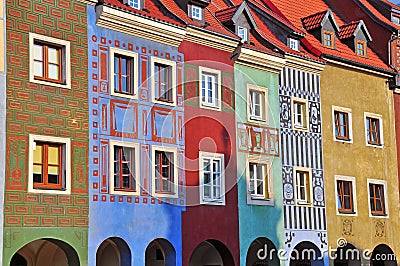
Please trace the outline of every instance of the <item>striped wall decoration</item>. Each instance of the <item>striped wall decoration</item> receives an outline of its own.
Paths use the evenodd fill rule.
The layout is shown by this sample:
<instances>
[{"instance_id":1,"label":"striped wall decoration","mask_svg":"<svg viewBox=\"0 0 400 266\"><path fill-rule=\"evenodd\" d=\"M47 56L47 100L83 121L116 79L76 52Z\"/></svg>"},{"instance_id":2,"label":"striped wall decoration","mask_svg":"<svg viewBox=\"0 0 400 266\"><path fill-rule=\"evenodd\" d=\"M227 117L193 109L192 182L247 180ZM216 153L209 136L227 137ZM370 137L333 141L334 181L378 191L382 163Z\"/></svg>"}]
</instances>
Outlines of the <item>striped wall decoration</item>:
<instances>
[{"instance_id":1,"label":"striped wall decoration","mask_svg":"<svg viewBox=\"0 0 400 266\"><path fill-rule=\"evenodd\" d=\"M287 229L287 228L301 230L326 230L326 221L325 208L319 208L314 207L314 208L299 206L284 206L283 211L284 209L284 228Z\"/></svg>"}]
</instances>

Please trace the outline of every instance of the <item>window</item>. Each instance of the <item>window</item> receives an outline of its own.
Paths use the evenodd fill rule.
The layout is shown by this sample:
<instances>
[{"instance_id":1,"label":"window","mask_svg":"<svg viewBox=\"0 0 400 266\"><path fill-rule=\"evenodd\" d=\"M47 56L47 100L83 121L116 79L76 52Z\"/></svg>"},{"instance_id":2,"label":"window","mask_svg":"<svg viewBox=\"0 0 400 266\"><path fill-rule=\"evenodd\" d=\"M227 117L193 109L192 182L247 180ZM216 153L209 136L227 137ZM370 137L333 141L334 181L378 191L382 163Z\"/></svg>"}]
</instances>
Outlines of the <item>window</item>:
<instances>
[{"instance_id":1,"label":"window","mask_svg":"<svg viewBox=\"0 0 400 266\"><path fill-rule=\"evenodd\" d=\"M201 96L201 107L210 108L220 110L221 106L221 75L220 71L203 67L199 67L200 74L201 78L200 80Z\"/></svg>"},{"instance_id":2,"label":"window","mask_svg":"<svg viewBox=\"0 0 400 266\"><path fill-rule=\"evenodd\" d=\"M110 140L110 189L111 193L118 194L132 194L139 195L139 168L138 145L133 143L127 143L116 141Z\"/></svg>"},{"instance_id":3,"label":"window","mask_svg":"<svg viewBox=\"0 0 400 266\"><path fill-rule=\"evenodd\" d=\"M153 195L161 197L176 197L177 195L178 179L177 181L178 175L177 171L178 169L176 164L177 160L177 153L176 149L167 148L165 147L153 146Z\"/></svg>"},{"instance_id":4,"label":"window","mask_svg":"<svg viewBox=\"0 0 400 266\"><path fill-rule=\"evenodd\" d=\"M295 183L296 199L296 203L300 205L310 205L312 204L311 199L312 199L311 194L310 183L310 170L306 168L296 168L294 169L295 177Z\"/></svg>"},{"instance_id":5,"label":"window","mask_svg":"<svg viewBox=\"0 0 400 266\"><path fill-rule=\"evenodd\" d=\"M201 185L200 201L201 203L212 204L220 205L225 203L224 186L224 154L217 154L202 152L200 152L199 161L200 159L200 187Z\"/></svg>"},{"instance_id":6,"label":"window","mask_svg":"<svg viewBox=\"0 0 400 266\"><path fill-rule=\"evenodd\" d=\"M110 48L111 61L110 59L111 64L110 68L111 72L110 76L111 78L111 94L116 95L122 97L133 98L137 99L138 83L138 69L137 71L138 60L137 62L138 57L136 53L114 48Z\"/></svg>"},{"instance_id":7,"label":"window","mask_svg":"<svg viewBox=\"0 0 400 266\"><path fill-rule=\"evenodd\" d=\"M366 141L368 146L381 146L383 145L382 132L383 128L382 127L382 120L380 115L365 113L365 117L366 137Z\"/></svg>"},{"instance_id":8,"label":"window","mask_svg":"<svg viewBox=\"0 0 400 266\"><path fill-rule=\"evenodd\" d=\"M292 101L292 117L293 127L294 129L303 130L308 130L308 116L307 99L293 98Z\"/></svg>"},{"instance_id":9,"label":"window","mask_svg":"<svg viewBox=\"0 0 400 266\"><path fill-rule=\"evenodd\" d=\"M241 39L241 40L248 41L248 32L247 28L241 27L239 26L237 27L238 35Z\"/></svg>"},{"instance_id":10,"label":"window","mask_svg":"<svg viewBox=\"0 0 400 266\"><path fill-rule=\"evenodd\" d=\"M28 192L40 192L62 194L70 194L70 139L47 136L34 135L30 135L29 150L29 173Z\"/></svg>"},{"instance_id":11,"label":"window","mask_svg":"<svg viewBox=\"0 0 400 266\"><path fill-rule=\"evenodd\" d=\"M337 201L336 199L337 213L339 214L350 215L348 214L352 215L356 214L356 197L355 192L356 194L355 183L355 178L353 177L341 176L335 176L336 189Z\"/></svg>"},{"instance_id":12,"label":"window","mask_svg":"<svg viewBox=\"0 0 400 266\"><path fill-rule=\"evenodd\" d=\"M140 6L140 1L142 0L128 0L128 5L132 7L133 8L138 9L142 8Z\"/></svg>"},{"instance_id":13,"label":"window","mask_svg":"<svg viewBox=\"0 0 400 266\"><path fill-rule=\"evenodd\" d=\"M202 8L194 5L192 5L191 8L191 17L194 19L198 20L202 20L203 18L202 12L203 12Z\"/></svg>"},{"instance_id":14,"label":"window","mask_svg":"<svg viewBox=\"0 0 400 266\"><path fill-rule=\"evenodd\" d=\"M366 43L363 41L357 40L356 45L356 53L357 55L362 57L366 57Z\"/></svg>"},{"instance_id":15,"label":"window","mask_svg":"<svg viewBox=\"0 0 400 266\"><path fill-rule=\"evenodd\" d=\"M370 215L373 216L386 216L387 214L387 209L386 188L386 182L382 180L378 180L368 179L369 180L367 180L369 192L368 190L369 197Z\"/></svg>"},{"instance_id":16,"label":"window","mask_svg":"<svg viewBox=\"0 0 400 266\"><path fill-rule=\"evenodd\" d=\"M267 101L267 96L268 90L267 88L263 88L252 85L248 85L248 108L249 120L266 121L267 117L266 118L267 107L266 109Z\"/></svg>"},{"instance_id":17,"label":"window","mask_svg":"<svg viewBox=\"0 0 400 266\"><path fill-rule=\"evenodd\" d=\"M39 84L58 86L56 87L70 88L70 43L67 41L31 33L29 34L30 46L30 82L41 83Z\"/></svg>"},{"instance_id":18,"label":"window","mask_svg":"<svg viewBox=\"0 0 400 266\"><path fill-rule=\"evenodd\" d=\"M351 110L352 109L334 106L332 107L333 113L333 128L334 140L337 141L348 142L352 142L352 127L351 114Z\"/></svg>"},{"instance_id":19,"label":"window","mask_svg":"<svg viewBox=\"0 0 400 266\"><path fill-rule=\"evenodd\" d=\"M289 38L289 48L296 51L299 51L299 40L293 39L294 38Z\"/></svg>"},{"instance_id":20,"label":"window","mask_svg":"<svg viewBox=\"0 0 400 266\"><path fill-rule=\"evenodd\" d=\"M332 48L334 47L334 34L333 32L325 31L323 33L323 44L325 47Z\"/></svg>"},{"instance_id":21,"label":"window","mask_svg":"<svg viewBox=\"0 0 400 266\"><path fill-rule=\"evenodd\" d=\"M152 99L157 102L168 105L176 105L176 64L175 62L163 59L152 57L152 74L153 94Z\"/></svg>"},{"instance_id":22,"label":"window","mask_svg":"<svg viewBox=\"0 0 400 266\"><path fill-rule=\"evenodd\" d=\"M400 24L400 18L392 15L391 21L396 24Z\"/></svg>"}]
</instances>

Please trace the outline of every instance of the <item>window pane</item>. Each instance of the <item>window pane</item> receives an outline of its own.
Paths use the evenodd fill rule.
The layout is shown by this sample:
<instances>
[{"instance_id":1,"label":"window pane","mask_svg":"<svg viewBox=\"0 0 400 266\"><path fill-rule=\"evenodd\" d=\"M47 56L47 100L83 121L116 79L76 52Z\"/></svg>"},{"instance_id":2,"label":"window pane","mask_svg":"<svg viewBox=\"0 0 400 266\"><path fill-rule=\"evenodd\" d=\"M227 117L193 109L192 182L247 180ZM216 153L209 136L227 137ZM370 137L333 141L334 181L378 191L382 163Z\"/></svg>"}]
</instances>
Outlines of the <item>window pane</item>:
<instances>
[{"instance_id":1,"label":"window pane","mask_svg":"<svg viewBox=\"0 0 400 266\"><path fill-rule=\"evenodd\" d=\"M51 175L58 175L59 173L59 167L57 166L48 166L48 174Z\"/></svg>"},{"instance_id":2,"label":"window pane","mask_svg":"<svg viewBox=\"0 0 400 266\"><path fill-rule=\"evenodd\" d=\"M38 183L43 183L43 177L41 173L33 173L33 182Z\"/></svg>"},{"instance_id":3,"label":"window pane","mask_svg":"<svg viewBox=\"0 0 400 266\"><path fill-rule=\"evenodd\" d=\"M43 63L41 62L35 61L34 64L34 76L42 77L44 76L43 71Z\"/></svg>"},{"instance_id":4,"label":"window pane","mask_svg":"<svg viewBox=\"0 0 400 266\"><path fill-rule=\"evenodd\" d=\"M36 144L36 148L33 153L33 162L36 163L42 163L42 156L43 146L41 145Z\"/></svg>"},{"instance_id":5,"label":"window pane","mask_svg":"<svg viewBox=\"0 0 400 266\"><path fill-rule=\"evenodd\" d=\"M56 147L49 146L48 149L48 163L51 164L59 164L59 149L60 148Z\"/></svg>"},{"instance_id":6,"label":"window pane","mask_svg":"<svg viewBox=\"0 0 400 266\"><path fill-rule=\"evenodd\" d=\"M50 79L59 80L60 78L59 73L60 75L59 71L60 69L58 65L49 64L48 67L48 72L49 70L48 76Z\"/></svg>"},{"instance_id":7,"label":"window pane","mask_svg":"<svg viewBox=\"0 0 400 266\"><path fill-rule=\"evenodd\" d=\"M50 63L57 64L61 63L59 61L59 56L60 50L58 49L53 48L49 47L48 48L48 62Z\"/></svg>"},{"instance_id":8,"label":"window pane","mask_svg":"<svg viewBox=\"0 0 400 266\"><path fill-rule=\"evenodd\" d=\"M42 175L42 165L33 165L33 171L34 175L37 174Z\"/></svg>"},{"instance_id":9,"label":"window pane","mask_svg":"<svg viewBox=\"0 0 400 266\"><path fill-rule=\"evenodd\" d=\"M35 44L34 47L34 52L33 50L34 55L34 59L37 60L43 61L43 47L41 45Z\"/></svg>"}]
</instances>

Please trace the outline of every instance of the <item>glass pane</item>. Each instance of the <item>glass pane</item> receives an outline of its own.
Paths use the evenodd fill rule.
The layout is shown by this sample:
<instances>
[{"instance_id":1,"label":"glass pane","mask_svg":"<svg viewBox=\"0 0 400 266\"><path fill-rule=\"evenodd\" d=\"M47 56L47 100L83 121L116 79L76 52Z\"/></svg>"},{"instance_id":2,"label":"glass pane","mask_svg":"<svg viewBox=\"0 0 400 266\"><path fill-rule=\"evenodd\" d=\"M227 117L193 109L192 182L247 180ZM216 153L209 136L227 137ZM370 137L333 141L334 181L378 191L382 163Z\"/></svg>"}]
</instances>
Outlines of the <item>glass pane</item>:
<instances>
[{"instance_id":1,"label":"glass pane","mask_svg":"<svg viewBox=\"0 0 400 266\"><path fill-rule=\"evenodd\" d=\"M35 44L34 47L34 52L33 50L34 55L34 59L37 60L43 61L43 49L41 45Z\"/></svg>"},{"instance_id":2,"label":"glass pane","mask_svg":"<svg viewBox=\"0 0 400 266\"><path fill-rule=\"evenodd\" d=\"M114 186L115 188L119 188L120 187L119 180L120 182L119 178L119 175L114 175Z\"/></svg>"},{"instance_id":3,"label":"glass pane","mask_svg":"<svg viewBox=\"0 0 400 266\"><path fill-rule=\"evenodd\" d=\"M33 165L33 173L36 174L40 174L41 176L42 172L42 166L40 165Z\"/></svg>"},{"instance_id":4,"label":"glass pane","mask_svg":"<svg viewBox=\"0 0 400 266\"><path fill-rule=\"evenodd\" d=\"M59 54L60 50L58 49L53 48L49 47L48 50L48 62L50 63L57 64L61 63L59 61Z\"/></svg>"},{"instance_id":5,"label":"glass pane","mask_svg":"<svg viewBox=\"0 0 400 266\"><path fill-rule=\"evenodd\" d=\"M350 209L351 208L350 197L345 197L344 200L344 204L346 209Z\"/></svg>"},{"instance_id":6,"label":"glass pane","mask_svg":"<svg viewBox=\"0 0 400 266\"><path fill-rule=\"evenodd\" d=\"M39 145L36 145L36 148L33 153L34 159L33 157L33 162L36 163L42 163L42 156L43 146Z\"/></svg>"},{"instance_id":7,"label":"glass pane","mask_svg":"<svg viewBox=\"0 0 400 266\"><path fill-rule=\"evenodd\" d=\"M59 164L59 149L60 148L56 147L49 146L48 149L48 163L51 164Z\"/></svg>"},{"instance_id":8,"label":"glass pane","mask_svg":"<svg viewBox=\"0 0 400 266\"><path fill-rule=\"evenodd\" d=\"M59 173L59 167L57 166L48 166L48 172L49 176L51 174L58 175Z\"/></svg>"},{"instance_id":9,"label":"glass pane","mask_svg":"<svg viewBox=\"0 0 400 266\"><path fill-rule=\"evenodd\" d=\"M127 74L127 60L125 58L121 58L121 66L122 70L121 68L121 73L125 75Z\"/></svg>"},{"instance_id":10,"label":"glass pane","mask_svg":"<svg viewBox=\"0 0 400 266\"><path fill-rule=\"evenodd\" d=\"M122 76L122 86L121 91L126 93L127 91L128 93L128 81L127 83L128 79L127 76Z\"/></svg>"},{"instance_id":11,"label":"glass pane","mask_svg":"<svg viewBox=\"0 0 400 266\"><path fill-rule=\"evenodd\" d=\"M341 197L339 196L337 197L338 209L342 209L343 208L341 200Z\"/></svg>"},{"instance_id":12,"label":"glass pane","mask_svg":"<svg viewBox=\"0 0 400 266\"><path fill-rule=\"evenodd\" d=\"M210 197L211 195L210 196L211 192L211 189L209 185L204 185L204 196L206 197Z\"/></svg>"},{"instance_id":13,"label":"glass pane","mask_svg":"<svg viewBox=\"0 0 400 266\"><path fill-rule=\"evenodd\" d=\"M48 66L48 72L49 70L48 77L51 79L58 80L60 79L59 72L60 69L58 65L54 65L50 64Z\"/></svg>"},{"instance_id":14,"label":"glass pane","mask_svg":"<svg viewBox=\"0 0 400 266\"><path fill-rule=\"evenodd\" d=\"M42 183L43 183L42 174L34 173L33 176L33 182Z\"/></svg>"},{"instance_id":15,"label":"glass pane","mask_svg":"<svg viewBox=\"0 0 400 266\"><path fill-rule=\"evenodd\" d=\"M119 76L118 74L114 74L114 90L116 91L120 91L121 89L119 87Z\"/></svg>"},{"instance_id":16,"label":"glass pane","mask_svg":"<svg viewBox=\"0 0 400 266\"><path fill-rule=\"evenodd\" d=\"M43 77L43 63L41 62L35 61L34 64L34 76Z\"/></svg>"},{"instance_id":17,"label":"glass pane","mask_svg":"<svg viewBox=\"0 0 400 266\"><path fill-rule=\"evenodd\" d=\"M59 184L59 179L58 177L60 176L56 175L53 175L49 174L48 177L48 183L51 184Z\"/></svg>"}]
</instances>

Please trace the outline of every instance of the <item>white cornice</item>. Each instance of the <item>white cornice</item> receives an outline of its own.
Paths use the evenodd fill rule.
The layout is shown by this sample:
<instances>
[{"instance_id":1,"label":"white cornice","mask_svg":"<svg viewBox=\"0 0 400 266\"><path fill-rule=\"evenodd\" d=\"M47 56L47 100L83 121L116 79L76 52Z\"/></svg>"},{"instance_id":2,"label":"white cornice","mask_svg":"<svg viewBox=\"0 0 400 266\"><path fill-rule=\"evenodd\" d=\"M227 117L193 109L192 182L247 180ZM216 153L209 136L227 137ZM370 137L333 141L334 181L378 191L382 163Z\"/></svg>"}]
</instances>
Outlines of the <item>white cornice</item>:
<instances>
[{"instance_id":1,"label":"white cornice","mask_svg":"<svg viewBox=\"0 0 400 266\"><path fill-rule=\"evenodd\" d=\"M373 70L365 68L352 65L346 63L331 59L325 59L327 62L333 64L346 67L360 71L377 75L387 77L393 77L393 74L385 73L383 71L381 72L378 70Z\"/></svg>"},{"instance_id":2,"label":"white cornice","mask_svg":"<svg viewBox=\"0 0 400 266\"><path fill-rule=\"evenodd\" d=\"M210 33L203 30L201 30L195 27L188 26L186 29L186 33L185 40L191 42L218 49L225 51L232 52L237 46L239 41L238 40L230 39L228 37Z\"/></svg>"},{"instance_id":3,"label":"white cornice","mask_svg":"<svg viewBox=\"0 0 400 266\"><path fill-rule=\"evenodd\" d=\"M243 47L241 51L240 55L236 63L239 64L258 69L271 72L276 74L280 73L285 64L285 59L281 57L271 55Z\"/></svg>"},{"instance_id":4,"label":"white cornice","mask_svg":"<svg viewBox=\"0 0 400 266\"><path fill-rule=\"evenodd\" d=\"M286 58L286 67L293 68L300 70L302 70L313 73L320 74L320 72L324 69L325 65L325 64L305 59L290 55L287 54L285 58Z\"/></svg>"},{"instance_id":5,"label":"white cornice","mask_svg":"<svg viewBox=\"0 0 400 266\"><path fill-rule=\"evenodd\" d=\"M136 15L106 6L96 6L97 20L97 25L103 27L144 38L158 42L178 47L185 36L185 28L161 22L156 21Z\"/></svg>"},{"instance_id":6,"label":"white cornice","mask_svg":"<svg viewBox=\"0 0 400 266\"><path fill-rule=\"evenodd\" d=\"M99 2L96 0L77 0L77 1L85 4L95 5Z\"/></svg>"}]
</instances>

